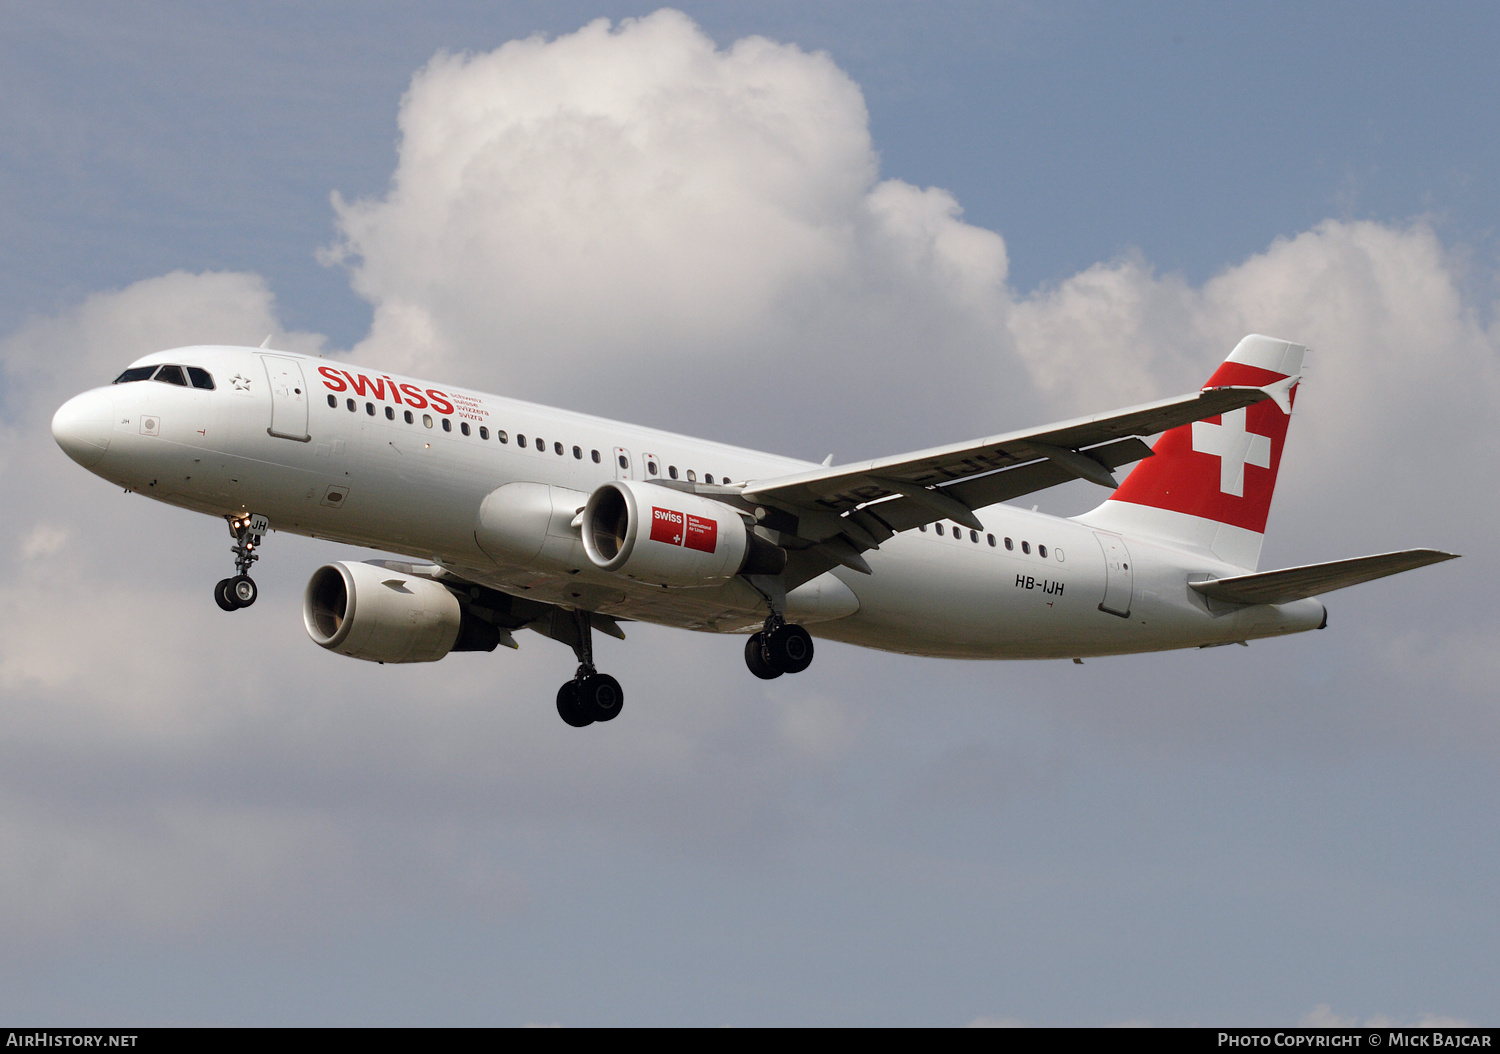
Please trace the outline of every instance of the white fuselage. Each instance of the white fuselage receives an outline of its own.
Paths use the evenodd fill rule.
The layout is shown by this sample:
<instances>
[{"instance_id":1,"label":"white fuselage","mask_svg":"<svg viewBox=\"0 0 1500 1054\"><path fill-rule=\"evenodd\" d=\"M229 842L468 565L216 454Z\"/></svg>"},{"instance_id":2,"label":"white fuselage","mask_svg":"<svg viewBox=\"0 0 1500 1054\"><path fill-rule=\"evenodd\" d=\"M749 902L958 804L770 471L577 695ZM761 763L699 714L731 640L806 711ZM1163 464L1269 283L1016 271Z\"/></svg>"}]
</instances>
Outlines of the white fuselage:
<instances>
[{"instance_id":1,"label":"white fuselage","mask_svg":"<svg viewBox=\"0 0 1500 1054\"><path fill-rule=\"evenodd\" d=\"M713 586L667 589L600 570L591 563L567 514L552 516L541 557L519 561L484 543L479 518L486 497L511 482L547 485L559 509L574 510L600 485L614 479L742 482L808 471L815 464L289 353L206 346L165 352L138 361L192 364L214 375L214 391L148 381L97 388L70 402L73 423L99 451L90 470L139 494L215 516L251 512L267 516L273 529L396 552L441 565L464 578L517 596L675 627L722 632L753 632L767 615L764 598L739 577ZM1325 615L1316 599L1275 606L1213 605L1187 586L1189 581L1244 573L1211 555L1144 537L1124 538L1086 525L1001 504L979 511L983 533L948 522L899 533L865 556L872 576L839 567L791 593L788 613L820 637L909 654L977 658L1064 658L1219 644L1316 628Z\"/></svg>"}]
</instances>

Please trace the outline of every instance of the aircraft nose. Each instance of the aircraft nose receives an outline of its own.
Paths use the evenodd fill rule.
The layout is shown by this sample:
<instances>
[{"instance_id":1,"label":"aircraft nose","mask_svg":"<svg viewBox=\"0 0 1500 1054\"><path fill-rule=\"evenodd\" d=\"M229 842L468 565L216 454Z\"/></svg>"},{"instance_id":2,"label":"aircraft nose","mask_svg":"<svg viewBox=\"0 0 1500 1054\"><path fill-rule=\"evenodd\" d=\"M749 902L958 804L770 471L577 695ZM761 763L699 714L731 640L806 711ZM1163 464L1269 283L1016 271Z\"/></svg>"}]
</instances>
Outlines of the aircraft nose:
<instances>
[{"instance_id":1,"label":"aircraft nose","mask_svg":"<svg viewBox=\"0 0 1500 1054\"><path fill-rule=\"evenodd\" d=\"M85 468L92 468L102 460L109 444L112 410L112 402L107 392L91 391L76 396L64 403L55 414L51 424L55 440L66 454Z\"/></svg>"}]
</instances>

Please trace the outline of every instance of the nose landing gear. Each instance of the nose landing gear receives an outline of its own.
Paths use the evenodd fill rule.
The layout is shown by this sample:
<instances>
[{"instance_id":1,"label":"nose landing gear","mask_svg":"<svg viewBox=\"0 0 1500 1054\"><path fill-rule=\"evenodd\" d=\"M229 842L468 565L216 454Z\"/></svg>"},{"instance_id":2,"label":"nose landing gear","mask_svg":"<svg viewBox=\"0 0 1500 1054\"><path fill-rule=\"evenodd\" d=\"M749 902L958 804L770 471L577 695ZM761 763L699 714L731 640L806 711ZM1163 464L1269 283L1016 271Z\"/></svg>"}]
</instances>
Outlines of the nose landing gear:
<instances>
[{"instance_id":1,"label":"nose landing gear","mask_svg":"<svg viewBox=\"0 0 1500 1054\"><path fill-rule=\"evenodd\" d=\"M218 606L225 611L232 611L252 605L258 597L258 588L247 572L259 556L255 550L269 526L266 516L255 514L226 516L230 532L236 540L230 551L235 555L236 576L222 580L215 586L214 595Z\"/></svg>"}]
</instances>

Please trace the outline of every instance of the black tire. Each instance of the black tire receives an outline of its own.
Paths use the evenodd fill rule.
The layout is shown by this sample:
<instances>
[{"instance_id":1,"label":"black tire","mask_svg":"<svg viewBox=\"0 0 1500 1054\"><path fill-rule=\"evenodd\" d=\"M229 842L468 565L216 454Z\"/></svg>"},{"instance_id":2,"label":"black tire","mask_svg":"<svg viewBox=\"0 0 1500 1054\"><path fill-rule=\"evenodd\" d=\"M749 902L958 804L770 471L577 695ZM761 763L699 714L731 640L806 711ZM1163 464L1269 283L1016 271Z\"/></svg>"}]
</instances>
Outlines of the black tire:
<instances>
[{"instance_id":1,"label":"black tire","mask_svg":"<svg viewBox=\"0 0 1500 1054\"><path fill-rule=\"evenodd\" d=\"M594 718L585 713L580 705L577 682L570 681L563 684L558 691L556 700L558 714L565 723L573 727L584 727L594 722Z\"/></svg>"},{"instance_id":2,"label":"black tire","mask_svg":"<svg viewBox=\"0 0 1500 1054\"><path fill-rule=\"evenodd\" d=\"M745 646L745 658L746 664L752 674L761 679L766 680L774 679L782 675L782 671L771 665L765 656L763 644L763 635L758 632L749 637Z\"/></svg>"},{"instance_id":3,"label":"black tire","mask_svg":"<svg viewBox=\"0 0 1500 1054\"><path fill-rule=\"evenodd\" d=\"M217 604L223 611L232 611L237 610L239 606L229 589L232 580L227 578L217 583L214 589L214 597Z\"/></svg>"},{"instance_id":4,"label":"black tire","mask_svg":"<svg viewBox=\"0 0 1500 1054\"><path fill-rule=\"evenodd\" d=\"M245 575L238 575L228 581L227 593L235 602L237 607L244 608L253 605L258 597L258 588L252 579Z\"/></svg>"},{"instance_id":5,"label":"black tire","mask_svg":"<svg viewBox=\"0 0 1500 1054\"><path fill-rule=\"evenodd\" d=\"M623 691L617 680L610 675L596 673L583 679L577 690L580 710L595 721L606 722L614 719L620 712L623 705Z\"/></svg>"},{"instance_id":6,"label":"black tire","mask_svg":"<svg viewBox=\"0 0 1500 1054\"><path fill-rule=\"evenodd\" d=\"M766 641L765 650L772 666L784 673L800 673L810 666L814 654L813 640L806 630L799 625L784 624L771 633Z\"/></svg>"}]
</instances>

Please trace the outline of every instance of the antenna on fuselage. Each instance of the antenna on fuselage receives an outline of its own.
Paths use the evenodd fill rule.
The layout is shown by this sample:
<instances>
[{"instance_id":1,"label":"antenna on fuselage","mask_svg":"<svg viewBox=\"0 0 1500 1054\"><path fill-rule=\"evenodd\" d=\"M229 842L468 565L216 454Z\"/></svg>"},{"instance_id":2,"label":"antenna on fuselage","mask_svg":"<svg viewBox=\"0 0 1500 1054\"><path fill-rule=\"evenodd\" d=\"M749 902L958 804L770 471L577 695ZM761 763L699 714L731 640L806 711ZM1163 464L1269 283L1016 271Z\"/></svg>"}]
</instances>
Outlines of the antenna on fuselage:
<instances>
[{"instance_id":1,"label":"antenna on fuselage","mask_svg":"<svg viewBox=\"0 0 1500 1054\"><path fill-rule=\"evenodd\" d=\"M268 334L259 346L262 349L266 349L270 347L272 336L272 334Z\"/></svg>"}]
</instances>

